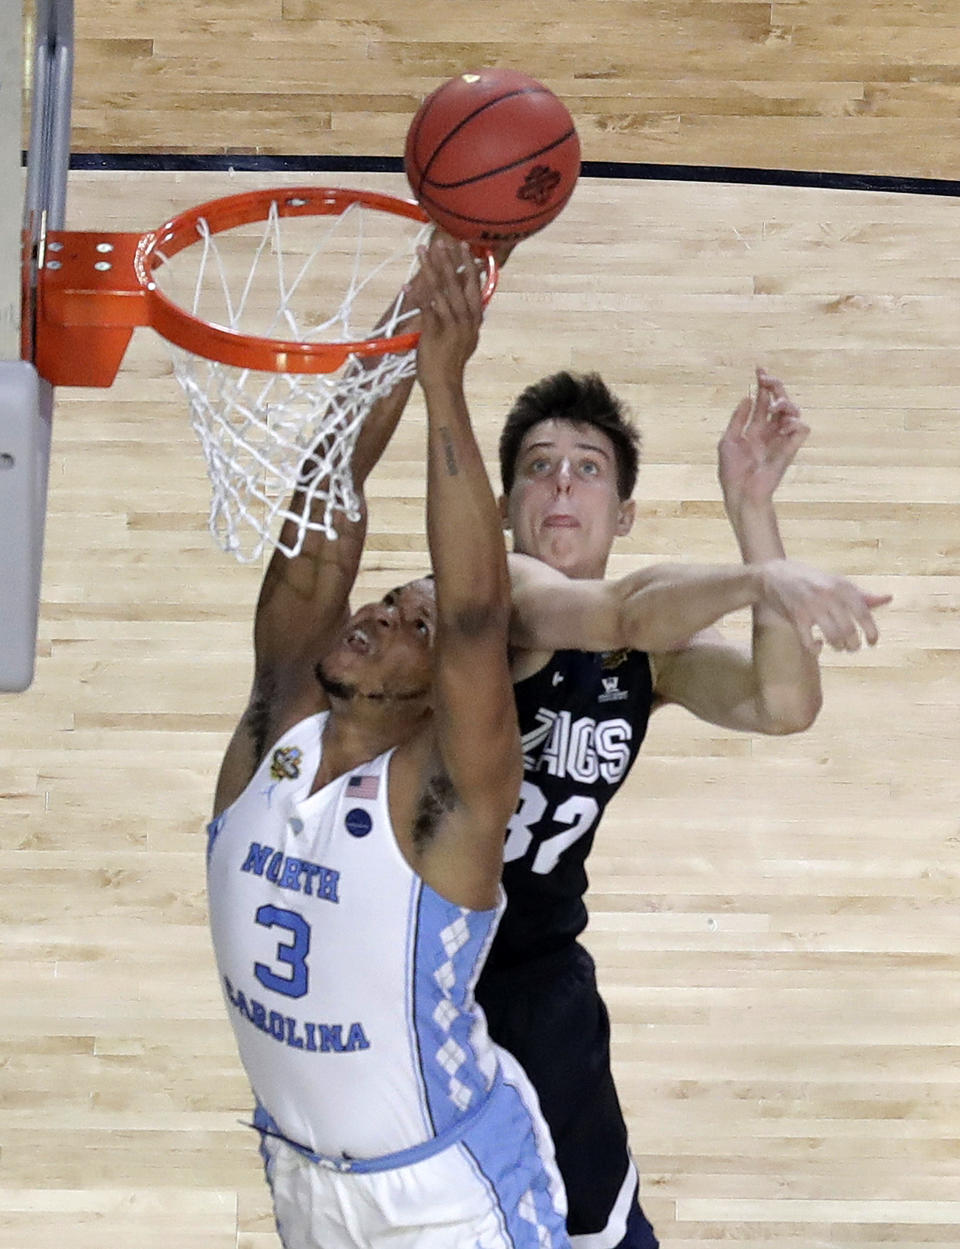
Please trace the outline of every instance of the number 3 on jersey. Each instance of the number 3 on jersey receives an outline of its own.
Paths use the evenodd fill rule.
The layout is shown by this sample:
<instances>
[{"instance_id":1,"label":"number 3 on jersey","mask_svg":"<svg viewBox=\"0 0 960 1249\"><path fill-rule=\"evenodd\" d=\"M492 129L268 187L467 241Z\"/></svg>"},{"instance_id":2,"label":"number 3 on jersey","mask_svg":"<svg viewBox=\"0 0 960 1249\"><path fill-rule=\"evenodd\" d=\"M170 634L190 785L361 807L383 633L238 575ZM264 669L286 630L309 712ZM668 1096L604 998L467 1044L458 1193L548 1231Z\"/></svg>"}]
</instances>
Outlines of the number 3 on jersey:
<instances>
[{"instance_id":1,"label":"number 3 on jersey","mask_svg":"<svg viewBox=\"0 0 960 1249\"><path fill-rule=\"evenodd\" d=\"M254 966L254 973L257 979L264 987L292 998L298 998L307 994L309 979L306 957L310 949L311 930L309 925L299 913L270 905L263 905L256 912L255 919L257 924L267 928L280 928L292 934L292 943L277 941L276 960L290 969L288 974L280 975L264 963L257 962Z\"/></svg>"},{"instance_id":2,"label":"number 3 on jersey","mask_svg":"<svg viewBox=\"0 0 960 1249\"><path fill-rule=\"evenodd\" d=\"M573 795L560 804L546 822L551 825L564 824L569 825L542 841L533 860L532 871L538 874L546 874L553 870L563 852L589 831L598 817L600 809L594 798L584 795ZM536 785L524 780L521 787L518 809L509 822L503 860L509 862L522 857L527 851L533 840L532 829L544 819L548 808L548 803L542 792Z\"/></svg>"}]
</instances>

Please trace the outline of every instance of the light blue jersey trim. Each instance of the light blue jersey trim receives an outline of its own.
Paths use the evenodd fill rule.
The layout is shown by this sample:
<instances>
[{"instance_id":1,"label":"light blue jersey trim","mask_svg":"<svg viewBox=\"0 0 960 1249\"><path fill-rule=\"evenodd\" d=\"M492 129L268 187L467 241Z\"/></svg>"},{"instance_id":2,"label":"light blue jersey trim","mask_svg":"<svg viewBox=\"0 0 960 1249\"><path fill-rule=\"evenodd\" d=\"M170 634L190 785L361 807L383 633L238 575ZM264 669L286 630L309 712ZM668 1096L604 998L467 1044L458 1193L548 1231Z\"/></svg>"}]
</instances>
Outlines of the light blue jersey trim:
<instances>
[{"instance_id":1,"label":"light blue jersey trim","mask_svg":"<svg viewBox=\"0 0 960 1249\"><path fill-rule=\"evenodd\" d=\"M410 1054L410 1068L416 1083L425 1132L433 1136L437 1130L431 1115L427 1088L423 1076L423 1064L417 1027L416 1004L416 979L415 975L417 951L418 921L421 891L423 886L422 880L417 877L410 892L406 932L405 985L404 1018Z\"/></svg>"},{"instance_id":2,"label":"light blue jersey trim","mask_svg":"<svg viewBox=\"0 0 960 1249\"><path fill-rule=\"evenodd\" d=\"M286 1137L264 1107L258 1103L255 1109L253 1125L262 1136L272 1136L283 1141L309 1160L320 1166L340 1172L359 1173L382 1172L408 1166L434 1156L460 1141L464 1133L470 1131L481 1124L487 1113L496 1103L495 1094L502 1086L498 1076L489 1094L471 1115L466 1116L442 1133L416 1146L389 1154L367 1159L356 1159L321 1155Z\"/></svg>"},{"instance_id":3,"label":"light blue jersey trim","mask_svg":"<svg viewBox=\"0 0 960 1249\"><path fill-rule=\"evenodd\" d=\"M485 1023L472 994L498 920L499 910L476 911L447 901L424 883L421 888L416 923L414 982L415 1024L423 1077L434 1131L441 1133L460 1122L488 1093L496 1068L496 1056L487 1037ZM479 1040L482 1054L475 1049Z\"/></svg>"}]
</instances>

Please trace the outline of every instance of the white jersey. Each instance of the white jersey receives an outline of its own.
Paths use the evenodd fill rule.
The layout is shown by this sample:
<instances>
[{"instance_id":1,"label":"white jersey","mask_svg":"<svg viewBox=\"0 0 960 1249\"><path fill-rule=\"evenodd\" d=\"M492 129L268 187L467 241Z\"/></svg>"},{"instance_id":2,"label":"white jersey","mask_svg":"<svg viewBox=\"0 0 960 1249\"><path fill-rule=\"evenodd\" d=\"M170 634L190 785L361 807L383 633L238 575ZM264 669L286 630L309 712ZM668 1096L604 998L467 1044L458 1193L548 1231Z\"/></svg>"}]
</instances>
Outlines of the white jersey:
<instances>
[{"instance_id":1,"label":"white jersey","mask_svg":"<svg viewBox=\"0 0 960 1249\"><path fill-rule=\"evenodd\" d=\"M214 949L228 1011L251 1085L275 1132L327 1159L371 1159L393 1154L454 1133L480 1110L499 1076L497 1052L472 994L503 907L478 912L449 902L432 890L406 862L394 835L387 807L390 751L310 794L322 753L325 712L296 724L273 748L239 798L210 824L208 852L209 909Z\"/></svg>"}]
</instances>

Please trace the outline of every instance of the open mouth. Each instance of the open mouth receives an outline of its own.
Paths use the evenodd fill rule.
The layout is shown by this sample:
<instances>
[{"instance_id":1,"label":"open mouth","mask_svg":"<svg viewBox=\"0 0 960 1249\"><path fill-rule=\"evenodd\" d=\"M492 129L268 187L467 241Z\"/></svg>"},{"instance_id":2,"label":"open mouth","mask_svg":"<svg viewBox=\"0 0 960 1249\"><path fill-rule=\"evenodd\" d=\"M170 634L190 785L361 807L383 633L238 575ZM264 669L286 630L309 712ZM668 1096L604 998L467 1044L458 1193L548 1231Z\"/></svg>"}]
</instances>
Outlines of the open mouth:
<instances>
[{"instance_id":1,"label":"open mouth","mask_svg":"<svg viewBox=\"0 0 960 1249\"><path fill-rule=\"evenodd\" d=\"M354 626L348 633L344 641L347 648L359 654L368 654L371 648L371 641L367 632L361 626Z\"/></svg>"}]
</instances>

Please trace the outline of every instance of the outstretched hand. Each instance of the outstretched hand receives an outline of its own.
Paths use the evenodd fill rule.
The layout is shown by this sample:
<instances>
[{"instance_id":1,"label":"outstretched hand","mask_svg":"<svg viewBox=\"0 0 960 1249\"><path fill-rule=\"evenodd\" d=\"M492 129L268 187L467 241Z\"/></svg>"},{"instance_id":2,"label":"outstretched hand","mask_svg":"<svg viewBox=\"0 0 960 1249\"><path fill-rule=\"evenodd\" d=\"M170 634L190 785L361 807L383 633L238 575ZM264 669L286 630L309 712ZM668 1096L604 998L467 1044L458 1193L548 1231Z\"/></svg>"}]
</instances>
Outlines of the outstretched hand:
<instances>
[{"instance_id":1,"label":"outstretched hand","mask_svg":"<svg viewBox=\"0 0 960 1249\"><path fill-rule=\"evenodd\" d=\"M864 639L871 646L877 642L879 634L873 614L874 610L889 603L892 596L870 594L848 580L789 560L774 560L762 566L763 589L762 600L796 628L805 648L815 654L826 644L837 651L856 651Z\"/></svg>"},{"instance_id":2,"label":"outstretched hand","mask_svg":"<svg viewBox=\"0 0 960 1249\"><path fill-rule=\"evenodd\" d=\"M414 282L421 309L421 333L417 356L418 376L424 388L445 381L460 384L467 361L476 349L483 315L481 271L469 245L436 235L429 247L420 249L420 268Z\"/></svg>"},{"instance_id":3,"label":"outstretched hand","mask_svg":"<svg viewBox=\"0 0 960 1249\"><path fill-rule=\"evenodd\" d=\"M811 431L801 419L799 408L789 397L782 382L758 367L756 396L746 396L737 407L719 443L719 478L728 512L734 515L745 506L755 506L769 503L784 474Z\"/></svg>"}]
</instances>

